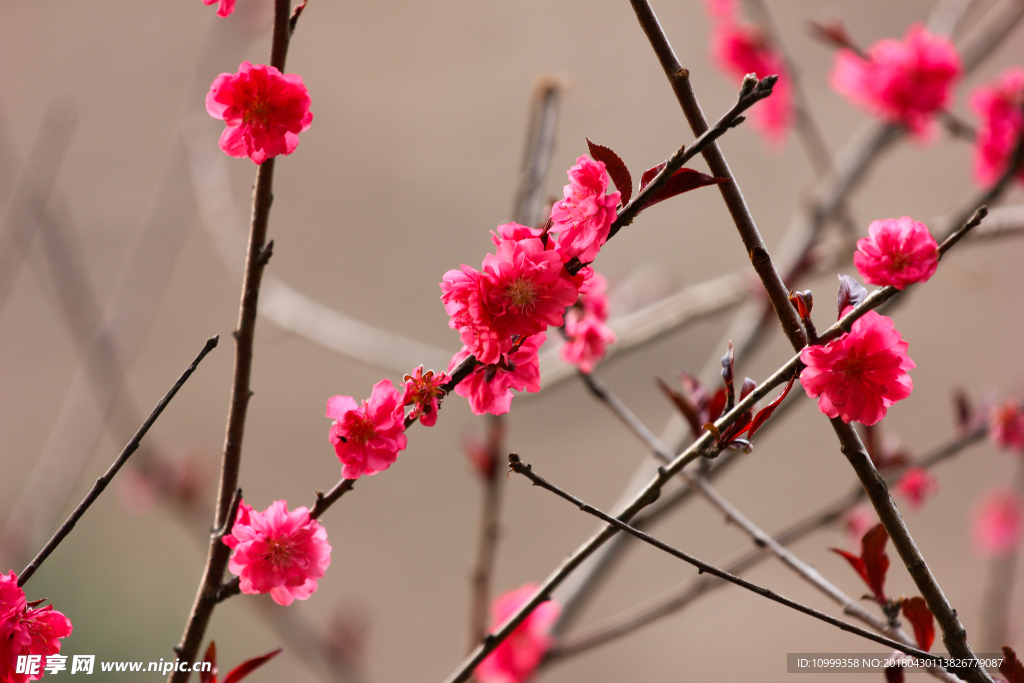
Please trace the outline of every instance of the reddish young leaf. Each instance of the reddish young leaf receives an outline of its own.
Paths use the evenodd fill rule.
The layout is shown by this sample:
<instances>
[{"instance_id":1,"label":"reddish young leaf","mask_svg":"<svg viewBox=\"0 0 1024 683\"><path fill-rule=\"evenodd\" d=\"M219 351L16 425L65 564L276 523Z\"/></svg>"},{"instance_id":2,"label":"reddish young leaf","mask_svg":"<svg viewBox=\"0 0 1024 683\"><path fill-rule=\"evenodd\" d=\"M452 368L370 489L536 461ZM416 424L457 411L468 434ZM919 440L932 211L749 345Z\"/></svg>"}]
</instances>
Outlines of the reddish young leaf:
<instances>
[{"instance_id":1,"label":"reddish young leaf","mask_svg":"<svg viewBox=\"0 0 1024 683\"><path fill-rule=\"evenodd\" d=\"M698 408L688 397L681 393L676 391L670 387L660 378L655 378L659 387L665 395L669 397L678 410L682 413L690 427L694 435L699 434L702 428L701 418Z\"/></svg>"},{"instance_id":2,"label":"reddish young leaf","mask_svg":"<svg viewBox=\"0 0 1024 683\"><path fill-rule=\"evenodd\" d=\"M922 596L912 598L903 598L902 603L902 610L907 619L911 622L919 648L925 651L930 651L935 639L935 621Z\"/></svg>"},{"instance_id":3,"label":"reddish young leaf","mask_svg":"<svg viewBox=\"0 0 1024 683\"><path fill-rule=\"evenodd\" d=\"M713 421L718 419L723 413L728 399L726 390L724 387L718 389L708 405L708 419Z\"/></svg>"},{"instance_id":4,"label":"reddish young leaf","mask_svg":"<svg viewBox=\"0 0 1024 683\"><path fill-rule=\"evenodd\" d=\"M1024 683L1024 665L1017 657L1013 649L1007 646L1003 646L1002 650L1004 654L1004 658L998 669L1006 678L1007 683Z\"/></svg>"},{"instance_id":5,"label":"reddish young leaf","mask_svg":"<svg viewBox=\"0 0 1024 683\"><path fill-rule=\"evenodd\" d=\"M759 410L752 420L747 431L747 438L752 439L755 433L771 416L775 410L781 403L785 399L793 385L797 375L794 373L781 394L763 409Z\"/></svg>"},{"instance_id":6,"label":"reddish young leaf","mask_svg":"<svg viewBox=\"0 0 1024 683\"><path fill-rule=\"evenodd\" d=\"M203 662L210 662L211 666L211 671L200 671L199 676L200 683L217 683L217 677L216 650L215 641L211 640L204 657Z\"/></svg>"},{"instance_id":7,"label":"reddish young leaf","mask_svg":"<svg viewBox=\"0 0 1024 683\"><path fill-rule=\"evenodd\" d=\"M862 539L862 551L859 557L849 552L834 548L830 550L844 557L861 577L872 591L875 598L879 603L887 603L884 589L889 563L889 559L884 550L888 537L887 533L883 525L879 524L867 531Z\"/></svg>"},{"instance_id":8,"label":"reddish young leaf","mask_svg":"<svg viewBox=\"0 0 1024 683\"><path fill-rule=\"evenodd\" d=\"M643 203L642 210L683 193L710 185L715 185L726 182L729 178L720 178L708 175L691 168L682 168L677 170L655 194L655 195ZM641 180L641 190L649 184L664 167L664 163L645 172Z\"/></svg>"},{"instance_id":9,"label":"reddish young leaf","mask_svg":"<svg viewBox=\"0 0 1024 683\"><path fill-rule=\"evenodd\" d=\"M836 19L832 19L821 23L813 21L808 22L810 35L820 41L834 48L843 49L849 49L860 54L861 51L853 42L841 20Z\"/></svg>"},{"instance_id":10,"label":"reddish young leaf","mask_svg":"<svg viewBox=\"0 0 1024 683\"><path fill-rule=\"evenodd\" d=\"M803 291L792 291L789 296L791 302L796 307L801 320L805 321L809 319L813 306L813 296L811 290L805 290Z\"/></svg>"},{"instance_id":11,"label":"reddish young leaf","mask_svg":"<svg viewBox=\"0 0 1024 683\"><path fill-rule=\"evenodd\" d=\"M974 410L970 398L963 389L958 387L954 392L953 398L957 421L958 428L965 431L972 425L974 418Z\"/></svg>"},{"instance_id":12,"label":"reddish young leaf","mask_svg":"<svg viewBox=\"0 0 1024 683\"><path fill-rule=\"evenodd\" d=\"M244 678L253 671L261 666L282 652L280 648L260 656L250 659L242 663L226 675L222 683L236 683Z\"/></svg>"},{"instance_id":13,"label":"reddish young leaf","mask_svg":"<svg viewBox=\"0 0 1024 683\"><path fill-rule=\"evenodd\" d=\"M726 411L731 410L735 404L734 373L734 364L735 360L733 343L729 342L728 346L728 350L721 360L722 369L721 373L724 381L727 392L726 397Z\"/></svg>"},{"instance_id":14,"label":"reddish young leaf","mask_svg":"<svg viewBox=\"0 0 1024 683\"><path fill-rule=\"evenodd\" d=\"M746 377L741 387L739 399L741 401L756 388L757 384L752 378Z\"/></svg>"},{"instance_id":15,"label":"reddish young leaf","mask_svg":"<svg viewBox=\"0 0 1024 683\"><path fill-rule=\"evenodd\" d=\"M839 274L840 285L837 298L838 304L838 309L837 320L842 317L843 311L849 306L857 306L868 294L867 290L858 282L853 278L847 275Z\"/></svg>"},{"instance_id":16,"label":"reddish young leaf","mask_svg":"<svg viewBox=\"0 0 1024 683\"><path fill-rule=\"evenodd\" d=\"M617 154L609 148L592 142L587 138L590 154L593 159L604 163L607 171L617 189L621 194L621 202L624 207L632 197L632 178L627 166Z\"/></svg>"},{"instance_id":17,"label":"reddish young leaf","mask_svg":"<svg viewBox=\"0 0 1024 683\"><path fill-rule=\"evenodd\" d=\"M889 666L884 669L884 675L887 683L904 683L905 679L905 675L904 668L900 666Z\"/></svg>"}]
</instances>

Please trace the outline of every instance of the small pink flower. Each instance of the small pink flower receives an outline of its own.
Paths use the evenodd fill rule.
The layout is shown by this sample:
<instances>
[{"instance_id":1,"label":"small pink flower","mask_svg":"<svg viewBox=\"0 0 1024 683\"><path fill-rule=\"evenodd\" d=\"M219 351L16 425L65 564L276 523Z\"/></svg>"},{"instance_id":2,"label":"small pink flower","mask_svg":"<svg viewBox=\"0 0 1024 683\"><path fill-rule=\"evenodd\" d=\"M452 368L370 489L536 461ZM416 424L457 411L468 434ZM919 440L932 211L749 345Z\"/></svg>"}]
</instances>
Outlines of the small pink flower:
<instances>
[{"instance_id":1,"label":"small pink flower","mask_svg":"<svg viewBox=\"0 0 1024 683\"><path fill-rule=\"evenodd\" d=\"M561 358L566 362L578 366L581 372L589 374L605 355L607 346L615 342L616 338L611 329L604 325L596 316L579 313L577 309L572 309L566 314L564 330L567 340L560 349Z\"/></svg>"},{"instance_id":2,"label":"small pink flower","mask_svg":"<svg viewBox=\"0 0 1024 683\"><path fill-rule=\"evenodd\" d=\"M441 298L450 317L449 326L459 331L462 342L479 361L486 364L496 364L513 346L513 336L528 336L543 332L548 326L562 326L565 308L576 301L583 276L570 276L564 267L563 257L538 237L531 236L531 229L513 224L499 226L500 236L495 236L496 254L488 254L484 259L481 272L462 264L461 270L450 270L443 276Z\"/></svg>"},{"instance_id":3,"label":"small pink flower","mask_svg":"<svg viewBox=\"0 0 1024 683\"><path fill-rule=\"evenodd\" d=\"M852 508L845 513L843 517L843 521L846 532L848 533L855 547L859 547L864 536L867 531L878 524L878 519L876 514L870 506L864 505L859 505Z\"/></svg>"},{"instance_id":4,"label":"small pink flower","mask_svg":"<svg viewBox=\"0 0 1024 683\"><path fill-rule=\"evenodd\" d=\"M549 600L537 606L524 620L476 669L475 676L481 683L522 683L529 679L553 642L551 631L561 612L561 606L556 602ZM503 594L496 599L491 607L492 618L491 629L498 627L531 598L538 588L538 584L528 583L520 588Z\"/></svg>"},{"instance_id":5,"label":"small pink flower","mask_svg":"<svg viewBox=\"0 0 1024 683\"><path fill-rule=\"evenodd\" d=\"M519 348L513 351L499 363L479 366L454 389L456 393L468 399L471 410L478 415L487 413L498 415L508 412L513 397L512 390L534 392L540 391L540 383L538 349L546 339L546 333L539 333L526 339ZM452 358L448 368L449 373L470 354L466 346Z\"/></svg>"},{"instance_id":6,"label":"small pink flower","mask_svg":"<svg viewBox=\"0 0 1024 683\"><path fill-rule=\"evenodd\" d=\"M866 61L850 49L838 51L830 82L834 89L887 121L903 124L918 136L925 137L932 127L932 116L948 105L953 84L963 72L959 54L947 38L929 33L923 26L915 25L909 29L902 42L892 39L883 39L869 48Z\"/></svg>"},{"instance_id":7,"label":"small pink flower","mask_svg":"<svg viewBox=\"0 0 1024 683\"><path fill-rule=\"evenodd\" d=\"M988 557L1005 555L1016 550L1024 527L1022 519L1022 503L1019 496L1011 490L997 490L990 491L975 505L973 518L972 535L976 546L980 553Z\"/></svg>"},{"instance_id":8,"label":"small pink flower","mask_svg":"<svg viewBox=\"0 0 1024 683\"><path fill-rule=\"evenodd\" d=\"M616 209L621 197L618 191L606 194L609 180L604 163L584 155L577 158L577 163L568 172L570 183L563 188L564 199L553 205L551 215L553 223L551 231L558 234L558 249L567 260L575 256L583 263L592 262L607 239L611 225L617 214Z\"/></svg>"},{"instance_id":9,"label":"small pink flower","mask_svg":"<svg viewBox=\"0 0 1024 683\"><path fill-rule=\"evenodd\" d=\"M327 400L326 416L335 420L330 431L329 438L343 467L341 476L351 479L374 474L387 469L396 461L399 451L404 450L407 444L402 416L402 398L389 380L383 379L374 386L369 400L364 400L361 407L349 396L335 396Z\"/></svg>"},{"instance_id":10,"label":"small pink flower","mask_svg":"<svg viewBox=\"0 0 1024 683\"><path fill-rule=\"evenodd\" d=\"M754 73L761 78L771 75L778 75L778 80L773 89L772 95L755 106L752 111L754 125L764 135L766 142L775 147L781 147L794 122L794 111L791 79L784 59L758 28L740 23L738 9L731 3L723 3L719 0L711 0L706 5L712 21L711 51L713 60L719 69L727 73L739 84L747 74Z\"/></svg>"},{"instance_id":11,"label":"small pink flower","mask_svg":"<svg viewBox=\"0 0 1024 683\"><path fill-rule=\"evenodd\" d=\"M235 9L236 0L219 0L219 5L217 13L217 16L222 17L226 17L233 13ZM204 4L208 6L218 2L218 0L203 0Z\"/></svg>"},{"instance_id":12,"label":"small pink flower","mask_svg":"<svg viewBox=\"0 0 1024 683\"><path fill-rule=\"evenodd\" d=\"M980 86L973 91L969 99L970 105L981 121L976 138L974 165L975 180L983 186L991 186L1002 175L1024 128L1024 115L1021 110L1024 99L1024 67L1011 67L1000 74L994 83ZM1024 183L1024 168L1017 173L1017 179Z\"/></svg>"},{"instance_id":13,"label":"small pink flower","mask_svg":"<svg viewBox=\"0 0 1024 683\"><path fill-rule=\"evenodd\" d=\"M907 499L911 509L919 509L928 497L938 490L938 481L926 471L917 467L909 467L896 485L897 492Z\"/></svg>"},{"instance_id":14,"label":"small pink flower","mask_svg":"<svg viewBox=\"0 0 1024 683\"><path fill-rule=\"evenodd\" d=\"M858 421L866 425L874 424L884 417L888 407L910 395L914 384L906 371L916 366L907 354L908 344L894 328L892 320L873 311L869 311L852 325L851 332L843 335L823 346L809 346L802 351L801 360L806 366L800 376L801 383L809 396L818 398L819 410L832 418L839 417L845 422Z\"/></svg>"},{"instance_id":15,"label":"small pink flower","mask_svg":"<svg viewBox=\"0 0 1024 683\"><path fill-rule=\"evenodd\" d=\"M994 444L1002 448L1020 451L1024 451L1024 410L1018 400L1011 399L992 410L989 420L989 435Z\"/></svg>"},{"instance_id":16,"label":"small pink flower","mask_svg":"<svg viewBox=\"0 0 1024 683\"><path fill-rule=\"evenodd\" d=\"M206 98L207 111L212 117L225 120L227 126L220 138L220 148L230 156L239 158L247 156L256 164L262 164L267 158L290 154L297 148L300 133L310 128L313 115L309 110L310 98L300 76L291 74L282 75L275 67L253 64L244 60L235 74L222 73L214 81Z\"/></svg>"},{"instance_id":17,"label":"small pink flower","mask_svg":"<svg viewBox=\"0 0 1024 683\"><path fill-rule=\"evenodd\" d=\"M580 288L580 297L579 301L582 305L585 314L592 316L605 323L609 315L609 304L607 294L607 282L604 276L591 269L583 269L590 271L583 284Z\"/></svg>"},{"instance_id":18,"label":"small pink flower","mask_svg":"<svg viewBox=\"0 0 1024 683\"><path fill-rule=\"evenodd\" d=\"M422 364L414 370L413 374L404 376L405 385L402 400L403 406L410 405L414 406L409 415L410 418L419 418L422 425L429 427L435 425L440 402L446 393L442 387L449 379L448 375L442 372L435 375L432 370L424 373ZM398 417L402 417L401 410Z\"/></svg>"},{"instance_id":19,"label":"small pink flower","mask_svg":"<svg viewBox=\"0 0 1024 683\"><path fill-rule=\"evenodd\" d=\"M938 245L926 225L906 216L897 219L875 220L868 226L869 236L857 241L858 249L853 258L854 263L860 274L867 283L883 286L891 285L900 291L910 284L927 281L936 271L939 256Z\"/></svg>"},{"instance_id":20,"label":"small pink flower","mask_svg":"<svg viewBox=\"0 0 1024 683\"><path fill-rule=\"evenodd\" d=\"M327 541L327 533L317 520L311 519L307 507L299 507L288 513L286 500L277 500L263 512L257 512L242 501L231 534L224 536L223 542L234 550L229 562L229 570L240 578L240 590L247 594L269 593L276 603L287 606L296 599L305 600L317 590L318 582L330 564L331 547Z\"/></svg>"},{"instance_id":21,"label":"small pink flower","mask_svg":"<svg viewBox=\"0 0 1024 683\"><path fill-rule=\"evenodd\" d=\"M8 575L0 574L0 683L21 683L42 678L47 656L59 653L61 646L60 640L69 636L73 629L69 619L51 606L29 608L23 591L17 584L17 577L12 570ZM25 655L40 655L42 663L35 674L17 673L17 658Z\"/></svg>"}]
</instances>

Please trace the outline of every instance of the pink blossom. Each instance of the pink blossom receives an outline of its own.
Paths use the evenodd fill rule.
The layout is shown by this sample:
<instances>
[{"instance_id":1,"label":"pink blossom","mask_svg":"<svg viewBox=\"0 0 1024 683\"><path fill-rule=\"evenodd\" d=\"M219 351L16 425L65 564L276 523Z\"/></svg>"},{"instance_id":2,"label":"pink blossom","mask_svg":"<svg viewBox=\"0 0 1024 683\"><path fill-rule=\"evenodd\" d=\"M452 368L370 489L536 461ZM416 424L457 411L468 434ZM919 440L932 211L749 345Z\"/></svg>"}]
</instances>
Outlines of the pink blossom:
<instances>
[{"instance_id":1,"label":"pink blossom","mask_svg":"<svg viewBox=\"0 0 1024 683\"><path fill-rule=\"evenodd\" d=\"M1024 525L1022 521L1022 502L1017 494L1010 490L1001 490L997 489L988 492L974 507L972 534L976 548L985 556L996 556L1005 555L1016 550Z\"/></svg>"},{"instance_id":2,"label":"pink blossom","mask_svg":"<svg viewBox=\"0 0 1024 683\"><path fill-rule=\"evenodd\" d=\"M876 514L871 506L863 505L859 505L852 508L845 513L843 517L843 521L845 529L853 541L855 546L860 546L862 539L867 531L878 524L878 519Z\"/></svg>"},{"instance_id":3,"label":"pink blossom","mask_svg":"<svg viewBox=\"0 0 1024 683\"><path fill-rule=\"evenodd\" d=\"M496 232L492 232L492 241L497 248L506 240L517 242L525 239L540 238L544 232L540 229L534 228L513 222L498 225Z\"/></svg>"},{"instance_id":4,"label":"pink blossom","mask_svg":"<svg viewBox=\"0 0 1024 683\"><path fill-rule=\"evenodd\" d=\"M247 156L257 165L268 159L282 154L291 154L297 147L300 133L310 128L313 115L309 110L310 98L300 76L292 74L282 75L275 67L253 64L244 60L235 74L222 73L213 82L206 98L207 111L212 117L225 120L227 126L220 138L220 147L229 156L241 158Z\"/></svg>"},{"instance_id":5,"label":"pink blossom","mask_svg":"<svg viewBox=\"0 0 1024 683\"><path fill-rule=\"evenodd\" d=\"M565 308L575 302L583 279L580 275L570 276L564 267L563 257L538 237L529 236L530 228L507 224L498 228L502 236L496 236L497 254L488 254L484 259L481 272L462 264L461 270L450 270L443 276L441 298L450 317L449 326L459 331L462 342L479 361L486 364L499 363L501 356L512 348L513 336L528 336L543 332L548 326L561 326Z\"/></svg>"},{"instance_id":6,"label":"pink blossom","mask_svg":"<svg viewBox=\"0 0 1024 683\"><path fill-rule=\"evenodd\" d=\"M607 294L607 282L604 276L590 269L584 269L590 271L583 284L580 288L580 298L578 302L582 304L585 314L595 317L602 322L607 321L609 314L609 306Z\"/></svg>"},{"instance_id":7,"label":"pink blossom","mask_svg":"<svg viewBox=\"0 0 1024 683\"><path fill-rule=\"evenodd\" d=\"M766 141L773 146L780 148L794 122L794 111L791 79L784 59L758 27L740 24L738 9L731 3L724 3L719 0L710 0L706 5L712 21L711 51L713 59L719 69L727 73L739 84L747 74L753 73L762 78L773 74L779 76L771 96L752 108L753 124L764 136Z\"/></svg>"},{"instance_id":8,"label":"pink blossom","mask_svg":"<svg viewBox=\"0 0 1024 683\"><path fill-rule=\"evenodd\" d=\"M983 186L991 186L1002 175L1024 129L1024 115L1021 110L1024 99L1024 68L1012 67L1002 72L993 83L980 86L973 91L968 102L980 119L975 148L974 173L976 181ZM1017 173L1018 180L1024 182L1024 168Z\"/></svg>"},{"instance_id":9,"label":"pink blossom","mask_svg":"<svg viewBox=\"0 0 1024 683\"><path fill-rule=\"evenodd\" d=\"M873 311L869 311L852 325L851 331L825 345L806 347L801 354L801 360L806 366L800 376L801 383L809 396L818 398L819 410L832 418L839 417L845 422L858 421L866 425L874 424L884 417L889 406L909 396L914 385L906 371L916 366L907 354L908 344L894 328L892 320Z\"/></svg>"},{"instance_id":10,"label":"pink blossom","mask_svg":"<svg viewBox=\"0 0 1024 683\"><path fill-rule=\"evenodd\" d=\"M896 485L896 491L906 498L911 508L916 509L920 508L928 497L938 490L938 481L926 471L917 467L909 467Z\"/></svg>"},{"instance_id":11,"label":"pink blossom","mask_svg":"<svg viewBox=\"0 0 1024 683\"><path fill-rule=\"evenodd\" d=\"M226 17L233 13L235 9L236 0L219 0L219 5L217 13L217 16L222 17ZM203 0L204 4L208 6L218 2L218 0Z\"/></svg>"},{"instance_id":12,"label":"pink blossom","mask_svg":"<svg viewBox=\"0 0 1024 683\"><path fill-rule=\"evenodd\" d=\"M471 410L478 415L487 413L498 415L508 412L513 397L512 390L534 392L540 391L540 383L538 349L546 339L545 332L531 336L499 363L479 366L454 389L456 393L468 399ZM468 348L464 346L452 359L448 367L449 373L462 362L469 354Z\"/></svg>"},{"instance_id":13,"label":"pink blossom","mask_svg":"<svg viewBox=\"0 0 1024 683\"><path fill-rule=\"evenodd\" d=\"M552 644L551 630L561 611L561 606L556 602L549 600L538 605L523 621L476 669L475 676L481 683L522 683L529 679ZM520 588L503 594L494 601L491 607L492 618L491 629L495 629L510 617L533 596L538 588L538 584L528 583Z\"/></svg>"},{"instance_id":14,"label":"pink blossom","mask_svg":"<svg viewBox=\"0 0 1024 683\"><path fill-rule=\"evenodd\" d=\"M835 90L887 121L903 124L915 134L922 137L931 131L933 115L948 105L953 84L963 72L960 57L947 37L932 34L920 25L913 25L907 32L902 42L892 39L882 39L867 50L867 61L848 48L837 53L834 69L830 77L830 83Z\"/></svg>"},{"instance_id":15,"label":"pink blossom","mask_svg":"<svg viewBox=\"0 0 1024 683\"><path fill-rule=\"evenodd\" d=\"M927 281L935 272L939 257L938 245L926 225L906 216L897 219L874 220L868 227L869 236L858 240L853 260L858 271L867 283L883 286L891 285L900 291L910 284Z\"/></svg>"},{"instance_id":16,"label":"pink blossom","mask_svg":"<svg viewBox=\"0 0 1024 683\"><path fill-rule=\"evenodd\" d=\"M329 438L343 467L341 476L351 479L374 474L387 469L397 460L398 452L406 448L407 442L402 415L403 399L389 380L383 379L374 386L369 400L364 400L361 407L349 396L334 396L327 400L326 416L335 420L330 431Z\"/></svg>"},{"instance_id":17,"label":"pink blossom","mask_svg":"<svg viewBox=\"0 0 1024 683\"><path fill-rule=\"evenodd\" d=\"M449 379L446 373L442 372L435 375L433 371L423 372L422 364L414 370L413 374L404 376L405 385L402 400L403 406L410 405L414 406L409 415L410 418L419 418L422 425L430 427L435 425L440 401L446 393L442 387Z\"/></svg>"},{"instance_id":18,"label":"pink blossom","mask_svg":"<svg viewBox=\"0 0 1024 683\"><path fill-rule=\"evenodd\" d=\"M296 599L305 600L317 590L318 584L330 563L331 547L327 541L327 533L317 520L311 519L307 507L299 507L288 513L286 500L277 500L263 512L257 512L242 501L231 534L224 536L223 542L234 550L229 562L229 570L240 578L240 590L247 594L269 593L276 603L287 606Z\"/></svg>"},{"instance_id":19,"label":"pink blossom","mask_svg":"<svg viewBox=\"0 0 1024 683\"><path fill-rule=\"evenodd\" d=\"M607 346L615 342L616 338L613 332L596 315L582 314L576 309L572 309L566 314L564 330L567 340L560 350L561 357L566 362L577 366L584 373L590 373L605 355Z\"/></svg>"},{"instance_id":20,"label":"pink blossom","mask_svg":"<svg viewBox=\"0 0 1024 683\"><path fill-rule=\"evenodd\" d=\"M21 683L42 678L44 672L43 667L47 656L59 653L61 646L60 640L69 636L73 629L69 619L50 605L30 608L23 591L17 584L17 577L12 570L8 575L0 574L0 683ZM23 655L40 655L43 663L35 674L17 673L17 658Z\"/></svg>"},{"instance_id":21,"label":"pink blossom","mask_svg":"<svg viewBox=\"0 0 1024 683\"><path fill-rule=\"evenodd\" d=\"M989 435L994 444L1002 448L1015 450L1024 452L1024 410L1017 399L1011 399L992 410L989 420Z\"/></svg>"},{"instance_id":22,"label":"pink blossom","mask_svg":"<svg viewBox=\"0 0 1024 683\"><path fill-rule=\"evenodd\" d=\"M618 191L606 194L609 180L604 163L584 155L577 158L576 164L568 172L570 183L563 188L564 199L553 205L551 215L553 223L551 231L558 234L558 249L567 260L575 256L583 263L592 262L607 239L611 225L617 214L616 209L621 197Z\"/></svg>"}]
</instances>

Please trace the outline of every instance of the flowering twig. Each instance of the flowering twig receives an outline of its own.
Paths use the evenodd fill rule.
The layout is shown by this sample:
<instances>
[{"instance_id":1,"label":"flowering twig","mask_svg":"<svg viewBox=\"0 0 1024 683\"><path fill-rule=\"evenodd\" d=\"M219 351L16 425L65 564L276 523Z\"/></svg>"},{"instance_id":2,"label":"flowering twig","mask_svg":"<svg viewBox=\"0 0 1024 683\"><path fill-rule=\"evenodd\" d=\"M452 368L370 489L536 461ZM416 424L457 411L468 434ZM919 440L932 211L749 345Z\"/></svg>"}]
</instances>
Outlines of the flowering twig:
<instances>
[{"instance_id":1,"label":"flowering twig","mask_svg":"<svg viewBox=\"0 0 1024 683\"><path fill-rule=\"evenodd\" d=\"M530 479L535 485L545 489L574 504L582 511L598 518L617 529L627 532L677 558L697 567L700 573L707 573L730 582L762 596L849 632L919 658L933 661L941 658L887 637L879 635L811 608L733 575L687 554L669 545L615 517L607 514L563 490L533 472L531 466L522 462L515 453L509 455L509 469Z\"/></svg>"},{"instance_id":2,"label":"flowering twig","mask_svg":"<svg viewBox=\"0 0 1024 683\"><path fill-rule=\"evenodd\" d=\"M727 585L725 581L712 577L700 577L650 606L631 611L606 623L562 641L548 653L547 659L555 660L581 653L626 635L663 617L676 612L712 590ZM857 483L846 495L803 516L771 536L780 544L785 546L795 542L820 529L834 523L867 496L864 488ZM987 425L981 424L967 432L954 434L929 449L911 463L886 474L886 482L895 482L909 466L929 469L983 439L987 433ZM726 566L725 570L732 574L739 575L758 564L769 555L768 549L759 547L748 552ZM672 507L674 498L687 492L692 494L692 489L686 488L661 501L648 512L637 516L631 524L638 528L647 528L662 515L659 508Z\"/></svg>"},{"instance_id":3,"label":"flowering twig","mask_svg":"<svg viewBox=\"0 0 1024 683\"><path fill-rule=\"evenodd\" d=\"M251 396L250 385L253 344L260 284L265 266L272 250L273 242L267 243L266 238L271 203L275 158L269 158L259 165L253 197L253 208L238 324L235 334L236 345L235 364L214 527L222 532L229 530L235 518L231 516L232 498L236 494L247 408ZM221 589L221 580L228 563L230 549L215 532L211 536L207 562L194 604L179 645L174 648L176 653L183 661L195 661L201 642ZM270 65L283 73L291 32L291 0L276 0ZM174 671L169 678L170 683L186 683L191 671Z\"/></svg>"},{"instance_id":4,"label":"flowering twig","mask_svg":"<svg viewBox=\"0 0 1024 683\"><path fill-rule=\"evenodd\" d=\"M21 573L17 582L19 587L23 586L47 558L73 529L77 523L139 446L142 440L152 425L209 352L217 346L219 337L215 336L208 339L203 349L156 406L105 473L97 479L91 490L43 548Z\"/></svg>"}]
</instances>

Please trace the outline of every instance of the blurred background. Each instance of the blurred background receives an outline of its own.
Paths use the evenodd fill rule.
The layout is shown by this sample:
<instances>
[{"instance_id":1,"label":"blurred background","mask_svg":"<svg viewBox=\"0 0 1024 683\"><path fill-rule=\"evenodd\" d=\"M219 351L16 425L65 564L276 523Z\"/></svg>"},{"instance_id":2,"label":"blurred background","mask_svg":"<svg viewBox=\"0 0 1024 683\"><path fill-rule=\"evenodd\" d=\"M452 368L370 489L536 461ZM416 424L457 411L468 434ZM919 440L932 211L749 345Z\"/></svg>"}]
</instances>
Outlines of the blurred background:
<instances>
[{"instance_id":1,"label":"blurred background","mask_svg":"<svg viewBox=\"0 0 1024 683\"><path fill-rule=\"evenodd\" d=\"M229 392L243 253L255 167L216 148L222 124L206 116L203 97L217 73L268 60L271 0L242 0L227 20L199 2L3 0L0 17L0 198L5 206L0 271L0 569L19 571L107 467L152 407L213 333L222 341L157 422L140 453L27 586L29 600L46 597L75 624L61 651L109 661L172 658L203 569ZM365 398L381 376L396 381L420 362L439 370L460 345L439 300L437 284L447 269L477 264L491 247L488 231L511 218L538 77L558 83L553 149L540 196L560 196L566 171L592 140L616 149L637 176L693 138L656 59L626 0L338 2L311 0L292 41L286 70L304 77L315 118L294 155L278 160L269 237L276 242L262 299L241 478L246 501L261 510L277 499L305 506L340 478L323 406L335 393ZM359 484L323 517L333 549L331 566L312 599L283 608L257 597L241 596L218 607L206 637L216 639L222 669L281 645L286 652L248 680L409 682L443 680L465 656L471 570L478 533L482 489L461 443L485 428L458 396L446 399L437 427L414 426L396 466ZM1023 239L964 243L892 314L916 364L914 396L890 409L882 433L915 455L957 431L952 394L1004 397L1024 389ZM726 588L601 648L558 660L537 674L544 681L784 680L787 652L886 652L868 643L738 589ZM547 362L540 395L515 398L504 443L545 476L602 509L611 509L648 454L574 376ZM713 278L750 269L718 191L709 187L652 208L607 245L595 265L611 282L613 320ZM803 396L717 483L723 494L769 532L847 492L855 480L826 421ZM993 567L970 544L971 509L986 490L1014 478L1020 460L981 441L934 470L940 491L918 511L898 500L910 529L979 652L986 651L984 595ZM827 86L833 51L808 35L807 21L840 18L862 46L927 21L937 3L921 0L803 0L769 4L826 146L835 154L873 123ZM934 226L974 196L970 144L942 132L929 146L904 138L893 141L846 200L846 213L858 235L875 219L908 215ZM734 284L733 303L613 356L595 372L657 433L674 412L653 382L717 362L739 300L756 298ZM502 480L501 536L494 579L495 593L542 579L597 526L592 519L518 478ZM776 248L823 178L792 133L782 149L767 147L753 128L743 124L720 142L769 247ZM630 546L565 628L580 633L640 604L653 604L697 576L694 570L651 548ZM653 4L710 120L733 104L737 85L710 62L708 16L697 0L664 0ZM748 538L696 499L655 526L658 537L722 566L752 547ZM840 523L807 536L792 549L856 599L866 587L830 546L855 547ZM966 93L1024 56L1024 29L1005 38L958 86L952 112L972 123ZM839 609L771 558L745 577L835 615ZM763 379L792 355L774 324L754 352L740 355L737 374ZM952 2L959 41L1020 2ZM824 268L799 283L815 292L818 329L832 322L835 272ZM1009 645L1024 647L1020 592L1003 595L1010 612ZM893 552L890 593L915 595L913 584ZM843 229L833 220L822 234L824 245L840 244ZM1001 199L1009 207L1024 201L1016 188Z\"/></svg>"}]
</instances>

